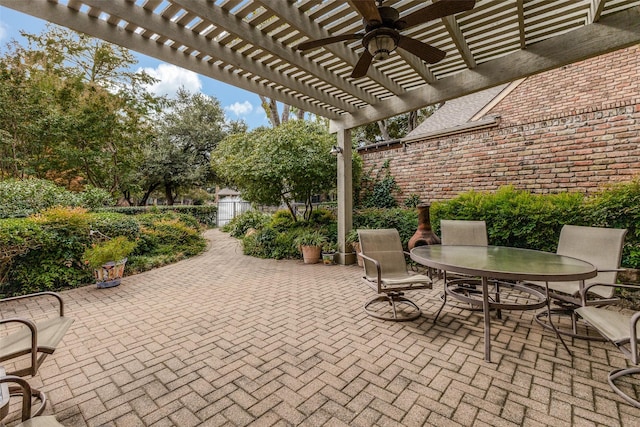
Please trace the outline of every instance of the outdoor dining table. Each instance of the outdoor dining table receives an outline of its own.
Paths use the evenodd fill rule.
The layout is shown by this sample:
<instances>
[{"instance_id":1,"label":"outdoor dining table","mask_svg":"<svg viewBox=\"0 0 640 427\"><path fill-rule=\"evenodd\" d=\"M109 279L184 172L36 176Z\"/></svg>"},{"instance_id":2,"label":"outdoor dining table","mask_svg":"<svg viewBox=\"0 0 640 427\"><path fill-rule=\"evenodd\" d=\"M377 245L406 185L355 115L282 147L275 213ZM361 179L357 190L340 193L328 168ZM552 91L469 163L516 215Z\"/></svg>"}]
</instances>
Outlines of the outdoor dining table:
<instances>
[{"instance_id":1,"label":"outdoor dining table","mask_svg":"<svg viewBox=\"0 0 640 427\"><path fill-rule=\"evenodd\" d=\"M551 309L547 282L581 280L595 277L597 273L596 268L590 263L574 258L547 252L510 247L494 246L423 245L411 249L411 259L421 265L445 271L464 274L480 278L482 285L482 300L476 303L482 306L484 320L484 347L486 361L491 362L490 321L490 313L491 309L524 310L540 308L540 302L517 304L503 304L499 300L489 301L489 279L513 281L512 287L526 292L531 289L517 283L523 281L533 281L544 282L546 286L543 304ZM569 351L554 325L550 323L564 346ZM460 298L454 292L448 294Z\"/></svg>"}]
</instances>

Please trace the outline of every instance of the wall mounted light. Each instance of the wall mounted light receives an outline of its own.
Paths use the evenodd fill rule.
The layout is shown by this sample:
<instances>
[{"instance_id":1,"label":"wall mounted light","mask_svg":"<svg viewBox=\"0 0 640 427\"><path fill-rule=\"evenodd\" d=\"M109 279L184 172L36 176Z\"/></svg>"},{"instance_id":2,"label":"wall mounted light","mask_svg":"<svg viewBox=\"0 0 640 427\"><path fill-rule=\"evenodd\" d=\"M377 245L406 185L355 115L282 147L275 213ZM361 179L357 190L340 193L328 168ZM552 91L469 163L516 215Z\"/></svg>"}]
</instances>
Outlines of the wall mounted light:
<instances>
[{"instance_id":1,"label":"wall mounted light","mask_svg":"<svg viewBox=\"0 0 640 427\"><path fill-rule=\"evenodd\" d=\"M337 155L342 153L343 151L343 149L341 147L337 146L334 145L331 149L330 152L331 155L337 156Z\"/></svg>"}]
</instances>

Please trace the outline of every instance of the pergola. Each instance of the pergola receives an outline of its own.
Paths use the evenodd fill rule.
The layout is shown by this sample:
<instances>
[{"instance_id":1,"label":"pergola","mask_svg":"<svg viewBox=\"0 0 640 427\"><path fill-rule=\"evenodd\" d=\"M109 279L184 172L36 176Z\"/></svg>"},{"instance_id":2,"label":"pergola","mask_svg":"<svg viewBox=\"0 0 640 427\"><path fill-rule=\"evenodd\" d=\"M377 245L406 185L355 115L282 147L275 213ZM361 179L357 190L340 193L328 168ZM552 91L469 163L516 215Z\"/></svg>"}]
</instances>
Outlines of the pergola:
<instances>
[{"instance_id":1,"label":"pergola","mask_svg":"<svg viewBox=\"0 0 640 427\"><path fill-rule=\"evenodd\" d=\"M104 40L329 119L343 151L338 160L338 199L339 241L343 249L345 236L352 224L351 149L350 129L369 123L636 44L640 42L640 0L478 0L474 9L411 27L401 33L447 52L444 60L430 65L400 48L386 60L374 62L364 77L350 78L351 73L364 49L360 41L335 43L304 52L293 49L301 42L337 35L362 31L361 0L0 0L1 5ZM438 0L384 0L383 5L394 7L404 16L432 4ZM342 254L341 262L353 262Z\"/></svg>"}]
</instances>

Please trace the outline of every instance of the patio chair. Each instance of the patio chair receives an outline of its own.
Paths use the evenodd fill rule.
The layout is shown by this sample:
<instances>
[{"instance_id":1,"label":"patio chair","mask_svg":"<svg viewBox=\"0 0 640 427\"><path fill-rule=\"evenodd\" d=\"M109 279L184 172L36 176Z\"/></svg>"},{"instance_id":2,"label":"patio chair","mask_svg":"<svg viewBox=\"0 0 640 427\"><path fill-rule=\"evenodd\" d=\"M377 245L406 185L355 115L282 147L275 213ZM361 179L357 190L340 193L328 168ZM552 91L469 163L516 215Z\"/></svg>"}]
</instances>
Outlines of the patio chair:
<instances>
[{"instance_id":1,"label":"patio chair","mask_svg":"<svg viewBox=\"0 0 640 427\"><path fill-rule=\"evenodd\" d=\"M597 277L583 281L559 282L548 282L549 297L558 308L546 309L536 314L536 321L546 329L557 329L560 334L577 338L605 341L603 337L591 334L578 332L578 319L575 312L575 308L589 306L602 306L617 302L618 298L614 296L615 288L607 285L615 284L617 279L625 237L627 229L619 229L568 225L564 225L561 231L557 250L558 254L576 258L593 264L597 269ZM554 322L556 328L547 319L554 314L570 316L571 324L571 329L558 327L558 323ZM546 285L541 282L532 282L526 284L541 287Z\"/></svg>"},{"instance_id":2,"label":"patio chair","mask_svg":"<svg viewBox=\"0 0 640 427\"><path fill-rule=\"evenodd\" d=\"M441 220L441 245L488 246L488 241L486 223L485 221L464 220ZM441 297L443 301L441 306L434 318L435 323L447 302L447 296L448 292L466 295L482 293L476 287L481 285L481 279L459 274L452 275L443 270L443 279L445 289ZM470 309L481 309L478 307L470 306Z\"/></svg>"},{"instance_id":3,"label":"patio chair","mask_svg":"<svg viewBox=\"0 0 640 427\"><path fill-rule=\"evenodd\" d=\"M627 402L635 407L640 408L640 402L637 398L631 396L620 388L615 382L619 378L640 373L640 369L637 365L639 364L640 356L638 352L638 340L640 337L638 334L638 323L640 320L640 312L629 314L605 308L592 306L584 306L576 309L575 312L579 316L587 323L597 330L604 338L616 346L635 367L618 368L609 372L607 379L610 386L613 390ZM629 285L618 285L614 287L628 287L637 289L637 286ZM586 289L591 288L588 285Z\"/></svg>"},{"instance_id":4,"label":"patio chair","mask_svg":"<svg viewBox=\"0 0 640 427\"><path fill-rule=\"evenodd\" d=\"M20 377L8 375L9 376L0 376L0 425L2 425L2 418L7 415L10 396L18 395L22 395L21 416L21 422L14 427L64 427L58 422L54 416L37 416L32 413L32 401L26 396L32 396L33 391L27 381ZM16 389L20 391L9 394L9 389L6 385L11 383L18 384L11 389Z\"/></svg>"},{"instance_id":5,"label":"patio chair","mask_svg":"<svg viewBox=\"0 0 640 427\"><path fill-rule=\"evenodd\" d=\"M56 316L37 321L24 317L12 317L0 319L0 324L9 325L8 334L0 338L0 362L11 361L15 369L7 374L20 377L36 375L40 366L48 355L52 354L73 322L72 318L64 317L64 302L59 294L52 292L41 292L26 295L2 299L0 303L5 304L12 301L35 298L41 299L47 297L53 297L57 303L58 307ZM41 401L40 407L36 410L35 415L40 415L46 405L45 395L37 389L30 388L32 396ZM11 393L20 392L20 389L10 389Z\"/></svg>"},{"instance_id":6,"label":"patio chair","mask_svg":"<svg viewBox=\"0 0 640 427\"><path fill-rule=\"evenodd\" d=\"M432 281L427 275L415 274L408 269L405 256L410 254L404 252L398 231L394 229L360 229L358 233L364 266L364 282L375 290L379 295L364 304L364 309L367 314L378 319L398 321L407 321L417 319L421 314L421 309L412 301L404 296L404 292L410 290L431 289ZM389 306L384 311L380 303Z\"/></svg>"}]
</instances>

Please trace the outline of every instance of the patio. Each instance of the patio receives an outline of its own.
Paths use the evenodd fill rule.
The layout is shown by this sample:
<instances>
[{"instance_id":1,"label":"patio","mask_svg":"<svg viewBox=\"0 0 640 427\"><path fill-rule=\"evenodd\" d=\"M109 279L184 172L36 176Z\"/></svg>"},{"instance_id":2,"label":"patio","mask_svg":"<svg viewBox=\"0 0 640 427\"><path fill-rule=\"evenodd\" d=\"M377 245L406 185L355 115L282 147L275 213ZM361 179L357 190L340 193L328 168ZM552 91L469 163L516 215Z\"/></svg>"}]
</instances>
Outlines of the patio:
<instances>
[{"instance_id":1,"label":"patio","mask_svg":"<svg viewBox=\"0 0 640 427\"><path fill-rule=\"evenodd\" d=\"M55 354L49 357L32 383L47 392L51 402L45 413L53 413L67 426L324 425L447 425L508 426L637 425L640 410L623 403L610 389L605 378L611 367L626 366L621 353L607 343L570 342L574 357L570 358L556 339L534 323L533 312L503 312L503 321L492 320L493 363L483 362L482 315L448 305L437 325L432 323L441 287L411 294L424 311L420 320L404 323L378 321L365 315L361 304L373 294L359 279L362 270L356 266L302 265L302 261L276 261L245 257L237 241L216 229L205 233L211 242L208 252L195 258L128 278L117 288L98 290L93 285L64 292L68 314L76 320ZM43 308L32 303L27 308L37 315Z\"/></svg>"}]
</instances>

